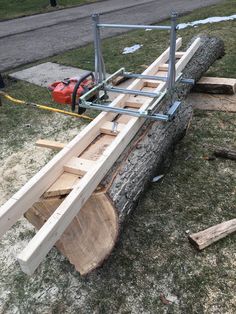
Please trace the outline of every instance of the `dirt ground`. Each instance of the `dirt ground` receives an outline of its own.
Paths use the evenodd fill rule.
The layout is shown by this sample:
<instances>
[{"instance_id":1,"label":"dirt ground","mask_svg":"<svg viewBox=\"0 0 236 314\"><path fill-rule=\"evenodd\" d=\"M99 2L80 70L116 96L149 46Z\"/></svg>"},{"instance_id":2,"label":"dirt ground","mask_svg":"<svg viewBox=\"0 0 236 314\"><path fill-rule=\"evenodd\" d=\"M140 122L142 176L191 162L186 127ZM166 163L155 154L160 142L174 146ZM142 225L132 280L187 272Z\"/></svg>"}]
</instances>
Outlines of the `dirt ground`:
<instances>
[{"instance_id":1,"label":"dirt ground","mask_svg":"<svg viewBox=\"0 0 236 314\"><path fill-rule=\"evenodd\" d=\"M186 234L203 229L222 221L236 217L236 170L236 162L224 159L207 160L215 146L235 147L236 131L236 113L199 111L195 110L193 120L186 136L177 146L172 164L161 181L151 184L127 222L121 237L113 253L103 266L86 277L81 277L63 256L53 248L33 276L28 276L23 273L16 261L16 255L27 243L34 233L34 229L23 217L0 241L0 314L25 313L153 313L236 313L236 252L235 247L236 235L231 235L201 252L197 252L188 242ZM38 113L31 116L26 108L20 113L26 118L20 123L16 118L16 126L7 131L7 120L3 117L8 109L1 108L1 157L0 178L1 205L52 157L53 153L46 149L34 147L34 142L40 137L60 140L64 142L74 137L84 124L70 118L53 114Z\"/></svg>"}]
</instances>

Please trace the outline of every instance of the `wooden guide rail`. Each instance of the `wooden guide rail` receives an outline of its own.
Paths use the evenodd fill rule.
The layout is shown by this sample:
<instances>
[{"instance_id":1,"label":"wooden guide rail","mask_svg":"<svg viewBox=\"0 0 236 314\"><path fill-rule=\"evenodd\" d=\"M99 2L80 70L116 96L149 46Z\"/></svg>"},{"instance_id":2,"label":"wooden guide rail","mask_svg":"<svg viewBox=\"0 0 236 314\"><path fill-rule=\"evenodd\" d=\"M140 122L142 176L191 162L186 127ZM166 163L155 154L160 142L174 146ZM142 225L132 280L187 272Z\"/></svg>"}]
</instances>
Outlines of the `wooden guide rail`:
<instances>
[{"instance_id":1,"label":"wooden guide rail","mask_svg":"<svg viewBox=\"0 0 236 314\"><path fill-rule=\"evenodd\" d=\"M138 131L146 119L123 115L121 116L116 113L108 113L102 112L68 144L46 165L0 208L0 236L4 234L42 195L64 195L70 193L41 228L32 239L24 250L17 257L23 271L28 274L32 274L71 222L94 191L103 178ZM149 106L151 99L143 96L119 95L111 104L112 107L130 108L134 107L144 110ZM176 78L189 61L200 45L200 38L197 38L188 49L185 53L176 52ZM128 88L155 92L164 91L166 87L166 82L136 79ZM163 64L168 64L169 48L142 73L145 75L167 75L168 67L163 71ZM61 189L65 176L69 177L72 181L66 186ZM176 42L176 49L180 48L182 41L180 37ZM113 127L115 121L116 125L116 131L114 132Z\"/></svg>"}]
</instances>

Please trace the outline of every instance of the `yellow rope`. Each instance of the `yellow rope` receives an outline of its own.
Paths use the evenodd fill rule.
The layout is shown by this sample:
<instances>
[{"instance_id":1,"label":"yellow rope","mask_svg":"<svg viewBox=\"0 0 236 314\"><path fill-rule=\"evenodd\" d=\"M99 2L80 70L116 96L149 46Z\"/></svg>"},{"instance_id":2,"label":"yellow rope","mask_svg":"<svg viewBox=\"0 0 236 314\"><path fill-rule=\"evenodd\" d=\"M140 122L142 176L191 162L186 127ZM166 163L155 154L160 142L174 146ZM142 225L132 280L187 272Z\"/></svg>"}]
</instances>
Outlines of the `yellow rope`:
<instances>
[{"instance_id":1,"label":"yellow rope","mask_svg":"<svg viewBox=\"0 0 236 314\"><path fill-rule=\"evenodd\" d=\"M36 103L23 101L24 100L20 100L13 97L4 92L0 91L0 96L2 96L7 99L13 102L18 104L31 105L37 107L37 108L50 111L64 114L69 115L74 117L86 119L90 121L94 119L90 117L85 115L82 115L75 113L63 110L62 110L48 106L42 105Z\"/></svg>"}]
</instances>

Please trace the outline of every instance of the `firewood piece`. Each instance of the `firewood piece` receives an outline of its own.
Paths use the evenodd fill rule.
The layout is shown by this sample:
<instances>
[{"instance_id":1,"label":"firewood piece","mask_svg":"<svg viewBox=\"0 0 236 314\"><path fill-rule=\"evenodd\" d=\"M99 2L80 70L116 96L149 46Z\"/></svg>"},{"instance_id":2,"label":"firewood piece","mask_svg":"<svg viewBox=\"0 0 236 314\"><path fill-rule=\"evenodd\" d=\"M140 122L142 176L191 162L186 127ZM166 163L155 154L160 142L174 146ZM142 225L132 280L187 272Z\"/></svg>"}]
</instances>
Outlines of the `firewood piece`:
<instances>
[{"instance_id":1,"label":"firewood piece","mask_svg":"<svg viewBox=\"0 0 236 314\"><path fill-rule=\"evenodd\" d=\"M224 148L223 148L220 147L215 149L214 154L216 157L220 157L228 159L236 160L236 150L235 150Z\"/></svg>"},{"instance_id":2,"label":"firewood piece","mask_svg":"<svg viewBox=\"0 0 236 314\"><path fill-rule=\"evenodd\" d=\"M189 241L199 249L197 250L201 250L205 248L215 242L219 240L236 231L236 219L231 219L233 220L226 221L199 232L189 235Z\"/></svg>"},{"instance_id":3,"label":"firewood piece","mask_svg":"<svg viewBox=\"0 0 236 314\"><path fill-rule=\"evenodd\" d=\"M197 83L194 88L194 91L198 92L202 92L214 94L234 94L236 90L236 79L229 78L211 77L202 77Z\"/></svg>"}]
</instances>

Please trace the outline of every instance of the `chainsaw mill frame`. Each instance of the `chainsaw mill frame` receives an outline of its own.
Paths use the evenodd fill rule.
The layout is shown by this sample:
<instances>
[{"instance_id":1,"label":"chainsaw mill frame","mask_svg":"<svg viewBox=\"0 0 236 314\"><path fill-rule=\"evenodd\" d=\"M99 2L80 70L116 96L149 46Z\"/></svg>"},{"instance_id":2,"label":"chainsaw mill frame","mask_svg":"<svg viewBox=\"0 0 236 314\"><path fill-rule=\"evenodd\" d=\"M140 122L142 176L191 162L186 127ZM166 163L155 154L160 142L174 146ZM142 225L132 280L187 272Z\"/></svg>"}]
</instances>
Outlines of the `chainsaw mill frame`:
<instances>
[{"instance_id":1,"label":"chainsaw mill frame","mask_svg":"<svg viewBox=\"0 0 236 314\"><path fill-rule=\"evenodd\" d=\"M175 54L176 50L177 24L177 13L171 13L171 25L169 26L138 25L116 24L101 24L99 14L92 14L94 37L95 63L95 87L79 98L79 107L86 109L92 109L109 112L113 112L132 116L145 118L153 120L169 121L174 118L181 103L173 99L173 92L177 81L187 84L194 84L194 80L182 78L182 72L176 77ZM121 68L111 75L106 78L106 72L104 60L102 53L100 29L104 29L105 28L141 29L162 30L170 31L170 42L168 68L168 72L167 76L146 75L127 72L126 73L125 68ZM112 92L122 94L128 94L138 96L145 96L153 99L146 111L122 108L114 108L109 105L111 104L104 104L101 100L108 99L107 92ZM153 93L137 90L132 90L114 87L111 82L117 77L132 78L146 80L151 80L167 82L165 91ZM166 94L170 94L170 104L169 108L165 114L159 113L154 113L156 112L161 101ZM97 93L97 99L101 103L95 103L89 100L94 93Z\"/></svg>"}]
</instances>

